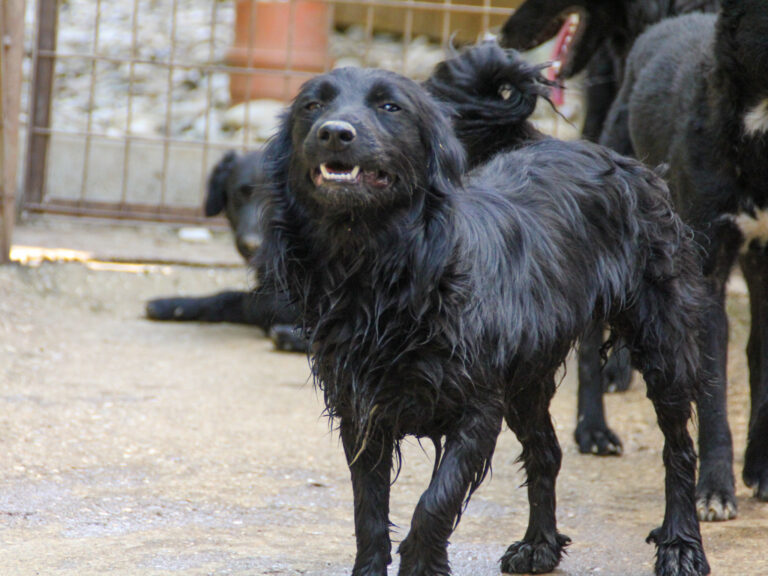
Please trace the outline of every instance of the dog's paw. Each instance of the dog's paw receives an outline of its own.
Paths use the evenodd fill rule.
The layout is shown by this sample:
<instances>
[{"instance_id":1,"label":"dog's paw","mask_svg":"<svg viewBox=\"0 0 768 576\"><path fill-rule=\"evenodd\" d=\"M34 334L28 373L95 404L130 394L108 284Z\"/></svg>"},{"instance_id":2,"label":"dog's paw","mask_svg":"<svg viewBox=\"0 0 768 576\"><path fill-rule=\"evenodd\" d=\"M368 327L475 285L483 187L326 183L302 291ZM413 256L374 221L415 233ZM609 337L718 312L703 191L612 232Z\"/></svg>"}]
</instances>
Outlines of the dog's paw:
<instances>
[{"instance_id":1,"label":"dog's paw","mask_svg":"<svg viewBox=\"0 0 768 576\"><path fill-rule=\"evenodd\" d=\"M580 453L589 454L615 456L621 455L623 450L622 444L619 438L611 429L604 425L598 426L589 424L583 419L577 426L574 434Z\"/></svg>"},{"instance_id":2,"label":"dog's paw","mask_svg":"<svg viewBox=\"0 0 768 576\"><path fill-rule=\"evenodd\" d=\"M743 474L743 478L746 485L752 488L754 497L762 501L768 502L768 466L761 469L755 466L750 466L750 463L746 462Z\"/></svg>"},{"instance_id":3,"label":"dog's paw","mask_svg":"<svg viewBox=\"0 0 768 576\"><path fill-rule=\"evenodd\" d=\"M697 515L701 521L709 522L730 520L737 516L737 504L732 480L722 475L710 475L702 474L696 487L696 505Z\"/></svg>"},{"instance_id":4,"label":"dog's paw","mask_svg":"<svg viewBox=\"0 0 768 576\"><path fill-rule=\"evenodd\" d=\"M628 350L625 348L618 348L613 351L602 370L603 391L612 393L617 392L624 392L629 389L632 377L632 369Z\"/></svg>"},{"instance_id":5,"label":"dog's paw","mask_svg":"<svg viewBox=\"0 0 768 576\"><path fill-rule=\"evenodd\" d=\"M743 479L746 485L752 488L755 497L762 501L768 501L768 437L764 437L753 433L750 438L745 456L745 462L743 472Z\"/></svg>"},{"instance_id":6,"label":"dog's paw","mask_svg":"<svg viewBox=\"0 0 768 576\"><path fill-rule=\"evenodd\" d=\"M159 299L151 300L146 303L145 310L146 317L153 320L173 320L184 316L184 312L177 300L173 298L167 299Z\"/></svg>"},{"instance_id":7,"label":"dog's paw","mask_svg":"<svg viewBox=\"0 0 768 576\"><path fill-rule=\"evenodd\" d=\"M387 567L391 562L391 556L388 552L387 554L376 554L364 561L359 558L357 559L354 568L353 566L352 576L387 576Z\"/></svg>"},{"instance_id":8,"label":"dog's paw","mask_svg":"<svg viewBox=\"0 0 768 576\"><path fill-rule=\"evenodd\" d=\"M662 537L662 528L657 528L649 534L647 541L656 543L657 549L655 572L657 576L705 576L710 574L710 569L700 541L693 538L676 537L669 539Z\"/></svg>"},{"instance_id":9,"label":"dog's paw","mask_svg":"<svg viewBox=\"0 0 768 576\"><path fill-rule=\"evenodd\" d=\"M534 574L551 572L559 563L565 548L571 541L569 537L558 533L554 542L543 541L534 543L523 540L511 545L500 560L502 573L529 573Z\"/></svg>"},{"instance_id":10,"label":"dog's paw","mask_svg":"<svg viewBox=\"0 0 768 576\"><path fill-rule=\"evenodd\" d=\"M307 340L303 337L299 328L292 325L275 325L270 329L269 336L273 343L276 350L288 352L306 352L308 348Z\"/></svg>"}]
</instances>

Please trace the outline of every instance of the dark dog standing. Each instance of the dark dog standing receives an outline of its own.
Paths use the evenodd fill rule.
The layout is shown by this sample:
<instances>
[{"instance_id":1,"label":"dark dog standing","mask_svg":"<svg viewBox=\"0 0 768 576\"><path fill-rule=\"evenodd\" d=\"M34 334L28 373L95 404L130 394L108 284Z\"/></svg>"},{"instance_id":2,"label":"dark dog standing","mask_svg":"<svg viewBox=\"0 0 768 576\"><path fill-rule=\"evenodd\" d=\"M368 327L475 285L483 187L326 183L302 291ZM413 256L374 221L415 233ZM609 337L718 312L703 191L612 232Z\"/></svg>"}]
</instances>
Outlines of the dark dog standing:
<instances>
[{"instance_id":1,"label":"dark dog standing","mask_svg":"<svg viewBox=\"0 0 768 576\"><path fill-rule=\"evenodd\" d=\"M341 69L308 81L292 105L268 148L275 190L267 217L263 261L267 272L301 304L304 327L311 341L313 371L330 415L337 419L352 478L357 552L353 574L384 576L391 560L388 511L391 473L399 442L406 434L432 439L438 452L431 482L415 509L409 533L400 546L400 576L450 574L446 545L464 504L487 474L503 418L521 439L530 505L529 527L523 539L509 547L500 564L505 572L546 572L557 566L568 539L555 530L555 482L562 458L547 407L555 390L555 374L573 343L595 314L608 320L627 340L635 365L643 371L665 440L667 506L664 523L649 536L657 545L657 575L707 575L694 503L695 453L686 429L693 392L700 377L696 335L701 304L698 256L687 230L672 211L664 183L642 165L590 144L543 140L495 157L463 179L463 151L443 112L420 86L396 74L375 70Z\"/></svg>"},{"instance_id":2,"label":"dark dog standing","mask_svg":"<svg viewBox=\"0 0 768 576\"><path fill-rule=\"evenodd\" d=\"M261 284L257 289L250 291L227 291L204 297L178 297L155 299L148 302L146 308L147 317L154 320L214 322L227 322L254 325L270 333L278 348L286 350L306 351L306 343L295 332L294 327L298 322L298 310L289 303L285 294L272 290ZM267 183L265 179L263 153L259 151L253 151L243 155L229 151L215 167L209 178L205 207L205 216L212 217L224 213L233 232L237 249L246 262L250 262L261 243L261 212L267 197Z\"/></svg>"},{"instance_id":3,"label":"dark dog standing","mask_svg":"<svg viewBox=\"0 0 768 576\"><path fill-rule=\"evenodd\" d=\"M617 92L624 74L625 60L635 40L647 27L672 16L699 11L715 12L719 5L719 0L526 0L503 25L499 39L502 45L521 50L531 49L552 38L563 24L572 26L567 39L560 48L558 78L563 81L586 69L585 92L586 114L581 135L592 141L599 141L605 118ZM631 375L623 346L618 342L607 362L603 363L601 357L606 346L603 342L603 326L594 325L584 333L579 346L579 389L577 422L575 438L581 452L608 455L621 454L621 440L607 425L602 395L604 390L623 390L629 387ZM579 15L578 25L574 25L567 17L575 14ZM728 493L729 487L724 485L719 488L713 486L712 490Z\"/></svg>"},{"instance_id":4,"label":"dark dog standing","mask_svg":"<svg viewBox=\"0 0 768 576\"><path fill-rule=\"evenodd\" d=\"M628 60L626 78L606 124L604 143L654 164L667 163L670 186L681 214L691 224L709 254L705 266L709 289L717 303L709 310L703 348L708 367L716 380L699 401L701 469L699 487L699 514L726 517L735 513L731 436L726 417L726 366L728 330L725 306L725 285L734 263L739 260L750 291L751 329L747 350L750 372L751 400L750 428L743 477L759 499L768 500L768 291L768 267L766 215L768 205L768 4L761 0L724 0L721 15L690 15L656 25L637 40Z\"/></svg>"},{"instance_id":5,"label":"dark dog standing","mask_svg":"<svg viewBox=\"0 0 768 576\"><path fill-rule=\"evenodd\" d=\"M425 86L433 95L446 104L453 114L453 124L457 135L467 151L469 162L474 165L486 160L502 150L513 150L545 137L528 120L533 113L539 98L547 99L552 83L542 75L543 66L536 66L526 63L515 51L501 49L495 42L485 42L437 65ZM596 327L587 330L580 343L578 418L575 437L582 453L616 454L621 452L621 442L605 421L600 374L604 375L611 383L626 377L627 384L631 373L627 351L623 346L613 353L602 367L602 328Z\"/></svg>"}]
</instances>

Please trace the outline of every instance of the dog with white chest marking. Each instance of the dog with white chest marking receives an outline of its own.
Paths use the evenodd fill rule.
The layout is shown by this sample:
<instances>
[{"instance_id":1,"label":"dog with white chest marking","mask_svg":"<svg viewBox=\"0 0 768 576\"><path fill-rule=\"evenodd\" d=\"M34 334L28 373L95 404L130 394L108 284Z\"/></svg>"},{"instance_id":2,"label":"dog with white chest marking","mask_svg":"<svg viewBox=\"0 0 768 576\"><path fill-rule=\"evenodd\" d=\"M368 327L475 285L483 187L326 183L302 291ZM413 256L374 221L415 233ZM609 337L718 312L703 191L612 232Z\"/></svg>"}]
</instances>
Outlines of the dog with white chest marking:
<instances>
[{"instance_id":1,"label":"dog with white chest marking","mask_svg":"<svg viewBox=\"0 0 768 576\"><path fill-rule=\"evenodd\" d=\"M632 154L652 165L668 164L667 176L677 209L696 232L698 241L707 252L704 269L715 304L708 312L702 355L714 380L699 400L701 476L710 485L730 486L728 493L699 494L700 516L728 517L736 513L733 493L732 440L726 417L726 362L728 331L725 303L725 285L732 268L738 259L750 291L751 329L747 348L752 403L743 478L761 500L768 501L768 44L768 3L763 0L723 0L719 15L687 15L663 22L646 31L636 42L629 56L624 82L608 116L602 142L623 153Z\"/></svg>"}]
</instances>

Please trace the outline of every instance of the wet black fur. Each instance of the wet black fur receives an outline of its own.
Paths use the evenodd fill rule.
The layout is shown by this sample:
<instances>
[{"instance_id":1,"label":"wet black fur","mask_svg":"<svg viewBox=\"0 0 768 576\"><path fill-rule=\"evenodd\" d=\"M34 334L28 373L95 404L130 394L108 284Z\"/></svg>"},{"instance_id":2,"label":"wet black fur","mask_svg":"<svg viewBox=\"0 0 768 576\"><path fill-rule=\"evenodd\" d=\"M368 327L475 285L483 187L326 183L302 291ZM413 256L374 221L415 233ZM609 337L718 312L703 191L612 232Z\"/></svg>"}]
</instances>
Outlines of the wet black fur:
<instances>
[{"instance_id":1,"label":"wet black fur","mask_svg":"<svg viewBox=\"0 0 768 576\"><path fill-rule=\"evenodd\" d=\"M297 309L289 304L286 296L263 286L251 291L227 291L203 297L176 297L153 299L146 303L146 316L153 320L194 321L205 322L227 322L254 325L267 332L274 331L273 338L279 349L305 351L307 345L294 332L293 328L297 323ZM246 262L250 262L261 243L260 225L261 213L266 197L267 184L264 174L264 161L262 151L256 150L243 155L230 151L216 165L210 175L204 209L206 216L211 217L224 213L232 229L237 249Z\"/></svg>"},{"instance_id":2,"label":"wet black fur","mask_svg":"<svg viewBox=\"0 0 768 576\"><path fill-rule=\"evenodd\" d=\"M719 0L526 0L511 16L503 26L499 39L503 45L524 50L530 49L552 38L557 32L561 20L567 13L579 12L586 23L581 40L572 45L573 60L561 70L561 78L569 78L586 69L584 88L586 112L581 136L592 141L599 141L607 113L622 81L626 58L636 38L648 27L662 20L676 15L701 11L715 12L719 4ZM602 455L621 454L622 447L620 439L607 425L602 395L605 390L624 390L629 387L631 376L623 346L618 342L607 363L602 362L601 357L605 349L602 326L595 325L583 335L579 351L579 382L578 417L575 436L581 452Z\"/></svg>"},{"instance_id":3,"label":"wet black fur","mask_svg":"<svg viewBox=\"0 0 768 576\"><path fill-rule=\"evenodd\" d=\"M768 131L748 135L744 127L744 115L759 102L768 98L768 4L757 0L724 0L721 15L690 15L658 24L638 39L628 59L626 78L605 126L604 143L627 153L633 153L653 164L667 163L670 187L683 217L692 225L709 255L705 264L709 289L718 303L709 312L704 351L716 383L701 400L699 409L701 466L698 502L705 515L726 505L735 507L732 462L732 441L726 417L726 361L728 332L725 305L725 284L732 266L739 260L749 288L752 320L748 348L752 402L749 437L743 476L759 498L768 501L768 408L768 369L765 364L768 337L768 255L764 244L754 243L742 248L743 238L733 219L737 214L754 215L756 209L768 209Z\"/></svg>"},{"instance_id":4,"label":"wet black fur","mask_svg":"<svg viewBox=\"0 0 768 576\"><path fill-rule=\"evenodd\" d=\"M496 42L488 41L453 54L437 65L423 85L431 94L446 105L451 114L454 131L466 150L468 163L472 168L483 163L502 150L513 150L545 136L528 121L540 99L547 100L553 83L547 80L541 72L545 67L532 65L523 60L518 53L512 50L502 50Z\"/></svg>"},{"instance_id":5,"label":"wet black fur","mask_svg":"<svg viewBox=\"0 0 768 576\"><path fill-rule=\"evenodd\" d=\"M515 50L503 50L494 42L486 42L464 50L438 65L424 86L454 112L453 123L457 135L468 151L468 160L474 166L502 150L512 150L545 137L528 122L538 98L547 98L552 83L541 74L542 67L529 65ZM602 325L598 323L586 331L579 346L579 382L577 424L574 435L581 452L605 455L621 453L622 445L618 436L609 428L605 418L602 390L615 386L621 389L621 383L628 384L631 371L627 350L621 342L606 361L604 357L607 347L603 344Z\"/></svg>"},{"instance_id":6,"label":"wet black fur","mask_svg":"<svg viewBox=\"0 0 768 576\"><path fill-rule=\"evenodd\" d=\"M644 372L665 440L667 509L664 524L649 537L657 543L657 574L696 575L708 573L694 507L695 454L686 428L695 387L701 379L696 339L702 293L696 251L689 232L672 211L663 181L640 164L588 143L564 143L548 138L496 156L464 177L464 153L443 111L420 86L396 74L378 70L340 69L307 82L288 111L268 149L271 177L276 184L266 220L263 265L273 281L285 287L301 307L305 331L311 342L313 374L339 430L352 475L357 551L353 574L384 576L391 560L388 512L391 475L400 441L407 435L433 439L438 449L434 474L413 515L410 532L400 545L400 575L450 574L446 545L465 503L487 474L503 419L521 439L531 513L527 534L505 552L500 565L507 572L546 572L557 566L568 538L556 532L554 486L562 457L548 411L557 372L572 344L594 317L606 318L628 341L634 364ZM315 168L323 162L349 168L357 164L380 184L315 184ZM389 186L381 186L381 170L390 175Z\"/></svg>"}]
</instances>

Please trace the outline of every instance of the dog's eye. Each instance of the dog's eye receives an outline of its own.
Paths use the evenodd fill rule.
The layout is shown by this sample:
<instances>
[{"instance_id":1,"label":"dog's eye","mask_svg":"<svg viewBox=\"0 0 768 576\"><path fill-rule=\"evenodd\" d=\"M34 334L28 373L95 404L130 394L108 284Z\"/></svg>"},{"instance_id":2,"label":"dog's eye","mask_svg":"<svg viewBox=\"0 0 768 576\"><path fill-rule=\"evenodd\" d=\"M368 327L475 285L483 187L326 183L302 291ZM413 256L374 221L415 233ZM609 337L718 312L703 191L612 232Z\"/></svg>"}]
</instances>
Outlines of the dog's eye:
<instances>
[{"instance_id":1,"label":"dog's eye","mask_svg":"<svg viewBox=\"0 0 768 576\"><path fill-rule=\"evenodd\" d=\"M512 96L514 92L514 89L512 85L508 83L504 83L499 86L498 91L498 95L504 100L509 100Z\"/></svg>"},{"instance_id":2,"label":"dog's eye","mask_svg":"<svg viewBox=\"0 0 768 576\"><path fill-rule=\"evenodd\" d=\"M381 109L387 112L397 112L401 110L401 108L397 105L393 103L389 102L385 103L380 106Z\"/></svg>"},{"instance_id":3,"label":"dog's eye","mask_svg":"<svg viewBox=\"0 0 768 576\"><path fill-rule=\"evenodd\" d=\"M320 102L316 101L312 101L308 103L307 103L304 108L308 111L314 111L319 110L323 108L323 104Z\"/></svg>"}]
</instances>

